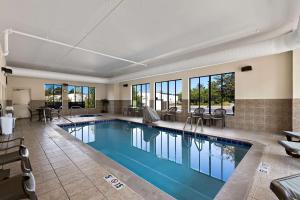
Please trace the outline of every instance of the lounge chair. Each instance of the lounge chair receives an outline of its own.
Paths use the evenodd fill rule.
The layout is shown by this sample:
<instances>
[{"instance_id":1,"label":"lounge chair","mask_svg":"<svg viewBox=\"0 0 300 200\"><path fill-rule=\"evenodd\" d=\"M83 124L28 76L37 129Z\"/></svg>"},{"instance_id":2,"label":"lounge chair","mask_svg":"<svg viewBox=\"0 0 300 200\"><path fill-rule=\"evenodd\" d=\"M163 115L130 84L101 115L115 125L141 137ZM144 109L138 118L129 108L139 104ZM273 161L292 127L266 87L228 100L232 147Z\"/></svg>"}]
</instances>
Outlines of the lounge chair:
<instances>
[{"instance_id":1,"label":"lounge chair","mask_svg":"<svg viewBox=\"0 0 300 200\"><path fill-rule=\"evenodd\" d=\"M296 158L300 158L300 143L298 142L289 141L285 141L281 140L283 141L279 141L279 145L280 143L285 149L287 154L291 156Z\"/></svg>"},{"instance_id":2,"label":"lounge chair","mask_svg":"<svg viewBox=\"0 0 300 200\"><path fill-rule=\"evenodd\" d=\"M270 185L270 188L275 194L278 198L280 200L295 200L300 199L300 174L295 174L297 175L294 175L286 177L273 180Z\"/></svg>"},{"instance_id":3,"label":"lounge chair","mask_svg":"<svg viewBox=\"0 0 300 200\"><path fill-rule=\"evenodd\" d=\"M37 197L35 191L35 180L31 170L26 167L26 163L22 161L21 164L22 174L14 176L4 180L0 181L0 199L3 200L17 200L21 199L28 198L32 200L37 200Z\"/></svg>"},{"instance_id":4,"label":"lounge chair","mask_svg":"<svg viewBox=\"0 0 300 200\"><path fill-rule=\"evenodd\" d=\"M161 117L165 120L167 118L171 119L171 117L173 117L173 121L176 121L176 117L177 107L170 107L170 108L166 110L163 114L163 117Z\"/></svg>"},{"instance_id":5,"label":"lounge chair","mask_svg":"<svg viewBox=\"0 0 300 200\"><path fill-rule=\"evenodd\" d=\"M14 162L23 160L24 163L26 163L26 167L31 170L32 169L29 158L29 152L27 148L23 145L24 138L15 138L15 139L3 141L0 141L0 143L8 143L20 140L20 142L19 144L15 144L11 146L10 147L8 144L6 148L0 148L0 153L4 152L4 153L0 155L0 165L4 166L2 165L8 164ZM1 180L9 176L10 172L9 169L1 169L0 172L0 180ZM17 150L13 151L10 150L15 149L17 148Z\"/></svg>"},{"instance_id":6,"label":"lounge chair","mask_svg":"<svg viewBox=\"0 0 300 200\"><path fill-rule=\"evenodd\" d=\"M153 109L147 106L145 108L144 106L143 113L143 122L146 123L152 123L160 120L160 118L156 111Z\"/></svg>"},{"instance_id":7,"label":"lounge chair","mask_svg":"<svg viewBox=\"0 0 300 200\"><path fill-rule=\"evenodd\" d=\"M286 136L286 137L288 141L293 141L300 142L300 137L300 132L287 131L283 131ZM293 140L293 138L299 139L299 140Z\"/></svg>"}]
</instances>

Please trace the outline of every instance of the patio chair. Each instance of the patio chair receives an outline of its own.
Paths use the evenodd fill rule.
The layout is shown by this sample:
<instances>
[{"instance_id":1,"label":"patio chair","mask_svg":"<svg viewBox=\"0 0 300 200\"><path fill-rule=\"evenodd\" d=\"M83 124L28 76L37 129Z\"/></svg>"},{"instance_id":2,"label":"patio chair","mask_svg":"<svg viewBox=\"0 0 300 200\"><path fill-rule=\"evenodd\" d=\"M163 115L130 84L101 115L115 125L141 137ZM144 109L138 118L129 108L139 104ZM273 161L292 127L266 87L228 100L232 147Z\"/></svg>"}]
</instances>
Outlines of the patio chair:
<instances>
[{"instance_id":1,"label":"patio chair","mask_svg":"<svg viewBox=\"0 0 300 200\"><path fill-rule=\"evenodd\" d=\"M176 121L176 117L177 107L171 107L163 113L163 117L162 117L165 121L166 119L167 118L171 119L173 116L173 121Z\"/></svg>"},{"instance_id":2,"label":"patio chair","mask_svg":"<svg viewBox=\"0 0 300 200\"><path fill-rule=\"evenodd\" d=\"M287 140L289 141L293 141L300 142L300 137L300 132L295 131L297 132L289 131L283 131L286 136ZM299 140L293 140L293 138L299 139Z\"/></svg>"},{"instance_id":3,"label":"patio chair","mask_svg":"<svg viewBox=\"0 0 300 200\"><path fill-rule=\"evenodd\" d=\"M215 123L216 125L216 121L221 121L222 123L222 128L225 127L225 122L226 110L224 109L218 108L217 110L216 108L211 116L211 119L214 125Z\"/></svg>"},{"instance_id":4,"label":"patio chair","mask_svg":"<svg viewBox=\"0 0 300 200\"><path fill-rule=\"evenodd\" d=\"M0 196L1 200L17 200L21 199L28 198L32 200L37 200L37 197L35 191L35 179L30 169L27 168L25 163L22 160L21 164L22 174L17 175L4 180L0 181Z\"/></svg>"},{"instance_id":5,"label":"patio chair","mask_svg":"<svg viewBox=\"0 0 300 200\"><path fill-rule=\"evenodd\" d=\"M293 175L277 179L273 180L270 185L270 188L274 193L277 197L278 199L283 200L293 200L300 199L300 174L295 174L297 175Z\"/></svg>"},{"instance_id":6,"label":"patio chair","mask_svg":"<svg viewBox=\"0 0 300 200\"><path fill-rule=\"evenodd\" d=\"M300 144L299 142L287 141L279 141L279 145L280 143L285 149L287 154L291 156L296 158L300 158Z\"/></svg>"},{"instance_id":7,"label":"patio chair","mask_svg":"<svg viewBox=\"0 0 300 200\"><path fill-rule=\"evenodd\" d=\"M191 115L192 120L195 119L195 121L199 118L203 118L203 115L205 111L205 109L200 107L201 108L196 108L191 114Z\"/></svg>"},{"instance_id":8,"label":"patio chair","mask_svg":"<svg viewBox=\"0 0 300 200\"><path fill-rule=\"evenodd\" d=\"M28 109L30 114L30 120L31 122L34 116L39 116L39 112L35 110L34 110L30 107L28 105Z\"/></svg>"}]
</instances>

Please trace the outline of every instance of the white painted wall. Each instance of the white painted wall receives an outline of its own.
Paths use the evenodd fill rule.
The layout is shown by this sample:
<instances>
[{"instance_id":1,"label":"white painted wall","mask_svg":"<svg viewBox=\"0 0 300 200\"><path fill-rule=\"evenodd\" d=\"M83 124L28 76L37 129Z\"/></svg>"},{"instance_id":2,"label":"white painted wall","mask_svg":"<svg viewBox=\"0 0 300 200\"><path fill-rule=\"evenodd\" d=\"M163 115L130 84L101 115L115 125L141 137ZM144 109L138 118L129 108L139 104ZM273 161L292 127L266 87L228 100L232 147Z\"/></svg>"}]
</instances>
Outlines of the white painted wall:
<instances>
[{"instance_id":1,"label":"white painted wall","mask_svg":"<svg viewBox=\"0 0 300 200\"><path fill-rule=\"evenodd\" d=\"M183 79L183 99L188 99L189 95L189 78L191 77L209 75L228 72L235 72L235 93L236 99L283 99L292 98L293 94L292 87L292 52L284 53L261 57L242 61L202 68L181 72L157 76L120 83L120 98L123 100L131 100L130 92L132 84L145 83L151 83L151 99L154 99L154 84L158 81L178 79ZM247 65L251 65L254 69L249 72L241 72L240 68ZM126 83L130 85L126 88L121 86Z\"/></svg>"},{"instance_id":2,"label":"white painted wall","mask_svg":"<svg viewBox=\"0 0 300 200\"><path fill-rule=\"evenodd\" d=\"M300 98L300 49L298 49L293 51L293 98Z\"/></svg>"}]
</instances>

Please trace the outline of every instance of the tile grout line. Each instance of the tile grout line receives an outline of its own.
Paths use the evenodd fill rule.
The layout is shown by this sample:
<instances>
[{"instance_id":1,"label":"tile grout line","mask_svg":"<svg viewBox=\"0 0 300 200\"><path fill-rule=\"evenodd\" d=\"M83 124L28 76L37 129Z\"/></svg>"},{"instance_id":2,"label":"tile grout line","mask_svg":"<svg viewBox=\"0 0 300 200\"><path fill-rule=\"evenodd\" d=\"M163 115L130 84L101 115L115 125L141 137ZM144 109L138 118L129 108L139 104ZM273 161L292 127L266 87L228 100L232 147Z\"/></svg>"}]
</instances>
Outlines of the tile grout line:
<instances>
[{"instance_id":1,"label":"tile grout line","mask_svg":"<svg viewBox=\"0 0 300 200\"><path fill-rule=\"evenodd\" d=\"M57 147L58 145L59 149L61 149L68 158L79 170L84 176L85 177L92 183L97 190L98 191L103 195L105 199L108 199L105 194L102 193L94 183L80 168L69 156L55 141L54 139L53 141L53 138L47 134L56 145ZM57 133L51 126L49 126L51 129ZM83 152L83 153L89 157L86 153Z\"/></svg>"},{"instance_id":2,"label":"tile grout line","mask_svg":"<svg viewBox=\"0 0 300 200\"><path fill-rule=\"evenodd\" d=\"M65 189L54 168L48 157L48 156L45 151L39 140L38 141L38 142L46 157L56 176L61 186L65 192L67 196L68 199L70 200L70 196L69 195ZM47 134L49 133L46 133L51 140L53 141L51 137ZM56 142L55 144L57 145ZM51 192L50 190L49 192Z\"/></svg>"}]
</instances>

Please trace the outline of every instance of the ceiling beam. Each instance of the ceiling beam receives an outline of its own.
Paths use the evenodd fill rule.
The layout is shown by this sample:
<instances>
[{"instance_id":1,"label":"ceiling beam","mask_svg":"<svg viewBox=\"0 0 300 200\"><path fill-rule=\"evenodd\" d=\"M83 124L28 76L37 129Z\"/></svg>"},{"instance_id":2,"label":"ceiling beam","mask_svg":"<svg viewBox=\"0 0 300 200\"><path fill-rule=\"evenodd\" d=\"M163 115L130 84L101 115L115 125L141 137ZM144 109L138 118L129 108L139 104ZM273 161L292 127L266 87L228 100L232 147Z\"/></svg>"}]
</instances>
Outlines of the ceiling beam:
<instances>
[{"instance_id":1,"label":"ceiling beam","mask_svg":"<svg viewBox=\"0 0 300 200\"><path fill-rule=\"evenodd\" d=\"M113 59L122 61L127 62L133 64L139 65L146 66L146 64L123 58L112 55L111 55L97 51L79 47L62 42L54 40L27 33L11 29L7 29L3 32L5 33L14 34L20 35L26 37L39 40L50 43L56 44L62 46L68 47L70 48L79 50L94 54L106 57ZM4 37L5 41L5 43L7 39L8 41L8 37ZM8 35L6 34L5 34L5 36ZM7 48L8 50L8 47Z\"/></svg>"}]
</instances>

